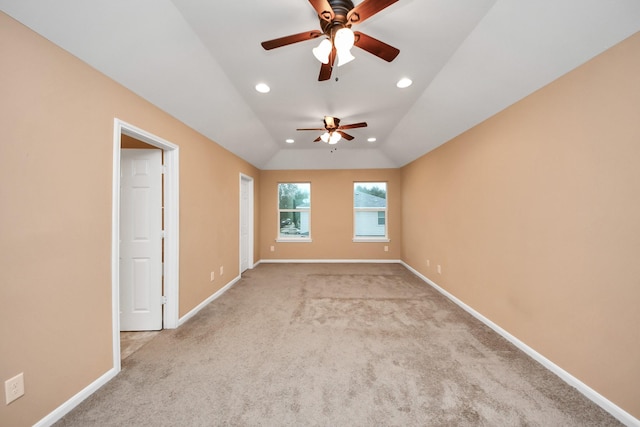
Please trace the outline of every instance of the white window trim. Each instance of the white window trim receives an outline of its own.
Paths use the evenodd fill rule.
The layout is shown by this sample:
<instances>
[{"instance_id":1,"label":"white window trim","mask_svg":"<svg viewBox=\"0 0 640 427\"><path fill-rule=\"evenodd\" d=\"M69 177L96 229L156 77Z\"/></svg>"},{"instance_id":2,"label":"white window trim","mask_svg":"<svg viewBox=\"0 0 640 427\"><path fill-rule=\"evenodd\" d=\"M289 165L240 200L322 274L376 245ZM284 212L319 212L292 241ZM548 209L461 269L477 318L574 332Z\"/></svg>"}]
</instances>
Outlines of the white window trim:
<instances>
[{"instance_id":1,"label":"white window trim","mask_svg":"<svg viewBox=\"0 0 640 427\"><path fill-rule=\"evenodd\" d=\"M277 238L275 241L279 243L307 243L312 242L312 239L307 237L302 237L298 238Z\"/></svg>"},{"instance_id":2,"label":"white window trim","mask_svg":"<svg viewBox=\"0 0 640 427\"><path fill-rule=\"evenodd\" d=\"M363 243L384 242L390 242L390 239L385 237L369 237L371 238L365 237L354 237L352 241L356 243Z\"/></svg>"}]
</instances>

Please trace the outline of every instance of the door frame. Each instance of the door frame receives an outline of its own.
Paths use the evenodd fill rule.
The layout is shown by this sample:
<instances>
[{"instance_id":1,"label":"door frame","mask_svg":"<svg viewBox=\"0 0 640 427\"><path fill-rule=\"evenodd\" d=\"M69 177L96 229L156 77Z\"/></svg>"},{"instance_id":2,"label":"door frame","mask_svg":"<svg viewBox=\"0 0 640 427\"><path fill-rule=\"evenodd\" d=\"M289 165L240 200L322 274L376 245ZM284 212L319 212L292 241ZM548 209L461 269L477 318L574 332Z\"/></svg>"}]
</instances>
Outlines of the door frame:
<instances>
[{"instance_id":1,"label":"door frame","mask_svg":"<svg viewBox=\"0 0 640 427\"><path fill-rule=\"evenodd\" d=\"M249 251L249 264L248 268L252 269L254 265L254 178L246 174L240 173L239 186L240 186L239 201L240 204L239 211L240 216L239 221L239 270L242 270L242 254L243 244L242 229L243 211L244 207L242 202L243 198L243 181L248 183L248 189L249 193L248 202L249 218L248 231L248 235L247 239L249 243L248 253ZM241 275L242 271L238 273Z\"/></svg>"},{"instance_id":2,"label":"door frame","mask_svg":"<svg viewBox=\"0 0 640 427\"><path fill-rule=\"evenodd\" d=\"M120 173L121 135L124 134L163 150L164 164L164 184L163 188L164 208L164 237L163 241L164 251L163 273L164 295L166 302L163 306L163 329L173 329L178 327L179 315L178 294L179 286L179 196L179 147L172 143L119 119L115 117L114 122L113 147L112 219L112 250L111 263L112 285L112 313L113 355L114 367L118 373L121 368L120 348L119 269L120 241L119 231L120 223Z\"/></svg>"}]
</instances>

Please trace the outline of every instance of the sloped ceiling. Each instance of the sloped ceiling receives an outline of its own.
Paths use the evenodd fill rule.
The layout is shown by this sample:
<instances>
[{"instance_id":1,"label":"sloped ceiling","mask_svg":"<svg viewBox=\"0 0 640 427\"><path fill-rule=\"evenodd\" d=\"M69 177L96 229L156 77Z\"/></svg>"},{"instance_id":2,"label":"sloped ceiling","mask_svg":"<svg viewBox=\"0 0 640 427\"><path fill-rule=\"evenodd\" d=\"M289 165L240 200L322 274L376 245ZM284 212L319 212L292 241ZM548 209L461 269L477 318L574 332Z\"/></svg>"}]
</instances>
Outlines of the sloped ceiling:
<instances>
[{"instance_id":1,"label":"sloped ceiling","mask_svg":"<svg viewBox=\"0 0 640 427\"><path fill-rule=\"evenodd\" d=\"M542 87L629 36L640 30L640 0L400 0L354 28L400 49L400 55L390 64L356 47L352 50L356 60L334 70L331 80L318 82L319 63L310 52L319 40L306 41L265 52L261 41L319 28L317 15L308 0L238 1L167 0L105 1L64 0L0 0L1 10L260 169L390 168L403 166ZM369 127L349 131L356 139L331 146L313 141L320 133L296 131L300 127L321 127L323 115L338 116L343 124L366 121ZM401 77L410 77L414 84L404 90L394 86ZM253 87L261 81L272 87L268 94L258 93Z\"/></svg>"}]
</instances>

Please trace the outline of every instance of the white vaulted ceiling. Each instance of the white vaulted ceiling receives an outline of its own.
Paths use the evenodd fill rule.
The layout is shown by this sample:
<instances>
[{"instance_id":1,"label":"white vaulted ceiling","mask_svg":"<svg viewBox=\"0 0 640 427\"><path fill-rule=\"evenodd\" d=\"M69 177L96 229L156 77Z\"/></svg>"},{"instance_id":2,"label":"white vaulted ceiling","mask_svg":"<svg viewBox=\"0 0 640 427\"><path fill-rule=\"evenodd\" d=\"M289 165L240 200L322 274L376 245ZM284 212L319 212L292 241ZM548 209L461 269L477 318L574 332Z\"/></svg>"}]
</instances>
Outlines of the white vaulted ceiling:
<instances>
[{"instance_id":1,"label":"white vaulted ceiling","mask_svg":"<svg viewBox=\"0 0 640 427\"><path fill-rule=\"evenodd\" d=\"M533 92L640 30L640 0L400 0L354 28L400 49L400 55L390 64L354 46L355 61L335 69L330 80L318 82L319 63L310 52L320 39L302 42L265 52L260 42L309 30L320 30L317 15L308 0L239 1L167 0L58 0L0 0L1 10L178 119L259 168L268 169L397 168L426 153ZM369 127L348 131L356 139L339 143L334 153L327 144L311 142L320 134L295 128L321 127L323 115L338 116L343 124L366 121ZM404 90L394 86L401 77L410 77L414 84ZM258 93L253 87L263 81L272 88L268 94ZM296 140L292 145L284 141L289 138Z\"/></svg>"}]
</instances>

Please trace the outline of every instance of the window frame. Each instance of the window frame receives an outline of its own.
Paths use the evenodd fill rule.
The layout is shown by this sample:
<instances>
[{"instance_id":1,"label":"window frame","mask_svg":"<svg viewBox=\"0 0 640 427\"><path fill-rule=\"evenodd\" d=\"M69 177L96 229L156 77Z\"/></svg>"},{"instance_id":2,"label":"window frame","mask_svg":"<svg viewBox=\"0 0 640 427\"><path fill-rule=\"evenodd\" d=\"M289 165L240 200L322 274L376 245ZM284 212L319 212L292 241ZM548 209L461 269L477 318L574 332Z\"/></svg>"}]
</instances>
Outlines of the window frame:
<instances>
[{"instance_id":1,"label":"window frame","mask_svg":"<svg viewBox=\"0 0 640 427\"><path fill-rule=\"evenodd\" d=\"M355 181L354 180L352 190L353 222L353 242L390 242L388 224L389 223L388 212L389 200L388 181ZM360 185L370 185L373 184L384 184L385 194L385 207L357 207L355 199L356 195L356 188ZM375 224L384 226L384 235L356 235L357 229L356 225L357 219L357 214L360 212L378 212L377 222ZM383 219L384 223L380 224L380 212L383 212Z\"/></svg>"},{"instance_id":2,"label":"window frame","mask_svg":"<svg viewBox=\"0 0 640 427\"><path fill-rule=\"evenodd\" d=\"M276 195L277 199L277 213L276 217L277 225L277 233L276 242L311 242L311 182L278 182ZM309 191L309 206L293 208L280 208L280 196L281 192L280 190L281 186L286 184L303 185L308 185ZM282 234L281 213L293 213L306 214L308 219L308 235L304 234Z\"/></svg>"}]
</instances>

